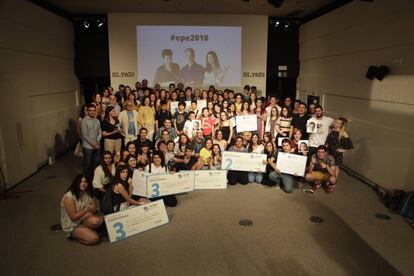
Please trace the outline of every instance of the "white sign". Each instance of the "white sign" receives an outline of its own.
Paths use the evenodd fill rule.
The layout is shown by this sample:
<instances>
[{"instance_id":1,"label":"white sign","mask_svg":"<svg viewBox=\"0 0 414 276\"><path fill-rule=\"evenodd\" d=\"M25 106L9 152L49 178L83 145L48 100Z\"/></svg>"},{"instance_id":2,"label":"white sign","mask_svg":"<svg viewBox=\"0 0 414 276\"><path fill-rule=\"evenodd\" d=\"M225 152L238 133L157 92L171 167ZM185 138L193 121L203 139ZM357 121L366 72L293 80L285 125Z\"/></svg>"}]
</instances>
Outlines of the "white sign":
<instances>
[{"instance_id":1,"label":"white sign","mask_svg":"<svg viewBox=\"0 0 414 276\"><path fill-rule=\"evenodd\" d=\"M225 170L198 170L200 171L195 171L195 189L226 189L227 187L227 171Z\"/></svg>"},{"instance_id":2,"label":"white sign","mask_svg":"<svg viewBox=\"0 0 414 276\"><path fill-rule=\"evenodd\" d=\"M243 132L246 131L257 131L257 115L246 115L242 116L236 116L236 129L237 133Z\"/></svg>"},{"instance_id":3,"label":"white sign","mask_svg":"<svg viewBox=\"0 0 414 276\"><path fill-rule=\"evenodd\" d=\"M221 169L224 170L247 171L248 172L266 172L266 164L263 162L267 160L267 156L264 154L249 153L237 152L224 151L223 153Z\"/></svg>"},{"instance_id":4,"label":"white sign","mask_svg":"<svg viewBox=\"0 0 414 276\"><path fill-rule=\"evenodd\" d=\"M133 186L133 194L141 196L148 198L154 198L168 195L188 192L194 190L194 171L188 171L176 173L156 174L145 173L137 170L135 170L133 176L132 184Z\"/></svg>"},{"instance_id":5,"label":"white sign","mask_svg":"<svg viewBox=\"0 0 414 276\"><path fill-rule=\"evenodd\" d=\"M283 140L287 139L288 140L290 139L287 137L278 137L278 141L277 145L278 147L282 147L282 144Z\"/></svg>"},{"instance_id":6,"label":"white sign","mask_svg":"<svg viewBox=\"0 0 414 276\"><path fill-rule=\"evenodd\" d=\"M310 118L307 122L307 133L317 133L317 127L318 123L316 118Z\"/></svg>"},{"instance_id":7,"label":"white sign","mask_svg":"<svg viewBox=\"0 0 414 276\"><path fill-rule=\"evenodd\" d=\"M299 140L298 143L298 152L301 153L306 153L310 150L308 149L309 147L309 141L307 140Z\"/></svg>"},{"instance_id":8,"label":"white sign","mask_svg":"<svg viewBox=\"0 0 414 276\"><path fill-rule=\"evenodd\" d=\"M276 167L283 173L300 176L304 176L305 172L307 157L305 156L287 153L282 152L278 152Z\"/></svg>"},{"instance_id":9,"label":"white sign","mask_svg":"<svg viewBox=\"0 0 414 276\"><path fill-rule=\"evenodd\" d=\"M107 215L104 217L107 230L110 241L111 242L119 241L131 236L154 228L168 223L169 221L163 200L157 200L157 201L138 206L134 206L122 211Z\"/></svg>"}]
</instances>

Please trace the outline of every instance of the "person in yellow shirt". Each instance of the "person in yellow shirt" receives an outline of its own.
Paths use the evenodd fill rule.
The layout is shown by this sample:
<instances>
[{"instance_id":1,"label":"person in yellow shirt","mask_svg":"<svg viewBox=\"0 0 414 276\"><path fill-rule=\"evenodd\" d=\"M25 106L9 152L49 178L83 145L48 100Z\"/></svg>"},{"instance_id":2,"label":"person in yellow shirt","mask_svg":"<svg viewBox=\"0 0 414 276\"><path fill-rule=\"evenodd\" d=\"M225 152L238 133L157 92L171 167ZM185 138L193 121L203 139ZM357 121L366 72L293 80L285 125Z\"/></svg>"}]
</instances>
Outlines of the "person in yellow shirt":
<instances>
[{"instance_id":1,"label":"person in yellow shirt","mask_svg":"<svg viewBox=\"0 0 414 276\"><path fill-rule=\"evenodd\" d=\"M212 154L213 140L210 138L209 138L205 140L205 142L204 146L201 150L199 154L199 158L197 162L194 166L195 171L196 170L200 170L204 169L207 170L209 169L209 165Z\"/></svg>"},{"instance_id":2,"label":"person in yellow shirt","mask_svg":"<svg viewBox=\"0 0 414 276\"><path fill-rule=\"evenodd\" d=\"M145 127L148 131L148 138L151 142L153 139L155 128L155 112L154 108L150 105L150 98L146 97L143 102L143 105L139 108L138 115L138 123L142 126L140 127Z\"/></svg>"}]
</instances>

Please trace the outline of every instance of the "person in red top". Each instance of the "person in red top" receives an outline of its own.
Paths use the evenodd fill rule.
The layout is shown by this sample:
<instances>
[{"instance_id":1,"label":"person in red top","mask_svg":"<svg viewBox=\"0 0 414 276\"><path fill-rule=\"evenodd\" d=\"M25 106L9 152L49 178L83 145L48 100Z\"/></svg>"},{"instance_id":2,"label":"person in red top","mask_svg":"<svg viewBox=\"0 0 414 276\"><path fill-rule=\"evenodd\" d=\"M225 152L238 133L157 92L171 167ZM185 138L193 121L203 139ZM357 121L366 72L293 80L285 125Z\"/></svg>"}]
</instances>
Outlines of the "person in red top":
<instances>
[{"instance_id":1,"label":"person in red top","mask_svg":"<svg viewBox=\"0 0 414 276\"><path fill-rule=\"evenodd\" d=\"M205 138L210 138L212 137L212 133L214 133L214 119L209 115L209 111L206 107L202 109L201 126L202 131Z\"/></svg>"}]
</instances>

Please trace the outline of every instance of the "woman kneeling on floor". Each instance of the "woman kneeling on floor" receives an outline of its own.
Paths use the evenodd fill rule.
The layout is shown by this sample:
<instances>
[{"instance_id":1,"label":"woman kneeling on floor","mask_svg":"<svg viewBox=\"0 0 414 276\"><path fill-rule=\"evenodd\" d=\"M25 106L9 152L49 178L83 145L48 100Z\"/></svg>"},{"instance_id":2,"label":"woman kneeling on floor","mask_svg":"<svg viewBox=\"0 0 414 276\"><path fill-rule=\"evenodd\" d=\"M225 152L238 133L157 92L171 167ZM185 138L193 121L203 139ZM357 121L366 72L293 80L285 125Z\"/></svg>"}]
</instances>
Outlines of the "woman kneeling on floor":
<instances>
[{"instance_id":1,"label":"woman kneeling on floor","mask_svg":"<svg viewBox=\"0 0 414 276\"><path fill-rule=\"evenodd\" d=\"M92 197L92 186L89 184L85 175L79 174L74 179L71 185L63 197L61 203L61 222L62 230L67 233L68 238L77 240L86 245L92 245L98 243L100 239L96 231L96 229L100 227L103 221L102 217L96 214L97 212L97 208Z\"/></svg>"}]
</instances>

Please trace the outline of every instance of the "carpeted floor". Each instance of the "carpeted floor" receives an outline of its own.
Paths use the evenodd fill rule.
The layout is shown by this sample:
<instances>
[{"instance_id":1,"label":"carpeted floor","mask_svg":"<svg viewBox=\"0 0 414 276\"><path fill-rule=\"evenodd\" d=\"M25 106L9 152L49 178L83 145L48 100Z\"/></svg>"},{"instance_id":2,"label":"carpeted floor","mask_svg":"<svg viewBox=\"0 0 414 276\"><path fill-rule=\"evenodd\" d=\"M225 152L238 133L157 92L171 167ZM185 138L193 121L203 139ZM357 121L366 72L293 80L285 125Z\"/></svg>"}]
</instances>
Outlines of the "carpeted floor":
<instances>
[{"instance_id":1,"label":"carpeted floor","mask_svg":"<svg viewBox=\"0 0 414 276\"><path fill-rule=\"evenodd\" d=\"M59 159L55 165L45 167L11 191L33 190L33 192L24 193L16 200L0 201L0 213L1 219L0 270L3 275L203 275L414 275L414 231L401 217L390 214L370 188L342 173L335 192L327 195L322 189L315 195L308 195L296 188L292 194L286 194L282 191L257 184L237 185L224 190L197 191L179 196L179 206L167 209L171 222L166 225L115 243L110 243L106 240L96 246L89 247L65 239L63 232L51 232L48 227L59 222L60 211L59 206L61 197L73 177L80 168L82 162L69 154ZM325 221L321 224L314 224L308 219L312 216L321 216ZM391 215L392 220L381 220L375 217L376 212ZM253 220L253 225L249 227L238 225L241 219Z\"/></svg>"}]
</instances>

